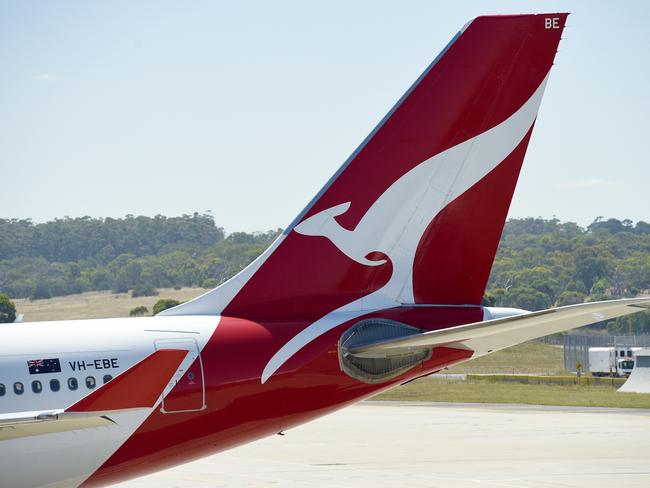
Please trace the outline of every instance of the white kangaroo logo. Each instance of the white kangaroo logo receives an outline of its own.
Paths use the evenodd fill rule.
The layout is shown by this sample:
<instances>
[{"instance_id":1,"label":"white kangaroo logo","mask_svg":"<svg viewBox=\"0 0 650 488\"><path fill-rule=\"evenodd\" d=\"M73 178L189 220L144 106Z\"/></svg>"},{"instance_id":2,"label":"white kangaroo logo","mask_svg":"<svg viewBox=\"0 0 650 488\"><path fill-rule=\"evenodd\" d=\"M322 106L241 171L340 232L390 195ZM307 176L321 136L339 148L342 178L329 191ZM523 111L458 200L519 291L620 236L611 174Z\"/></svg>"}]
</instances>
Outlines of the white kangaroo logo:
<instances>
[{"instance_id":1,"label":"white kangaroo logo","mask_svg":"<svg viewBox=\"0 0 650 488\"><path fill-rule=\"evenodd\" d=\"M341 227L335 219L335 217L345 213L349 208L352 203L348 202L330 208L319 213L303 221L294 228L295 231L303 235L327 237L343 253L358 263L369 266L375 266L386 263L386 260L373 261L366 258L374 246L375 239L368 239L361 243L358 237L359 235L368 236L368 234L362 226L363 219L353 232ZM376 229L366 224L367 231L371 232ZM370 210L364 218L370 214Z\"/></svg>"},{"instance_id":2,"label":"white kangaroo logo","mask_svg":"<svg viewBox=\"0 0 650 488\"><path fill-rule=\"evenodd\" d=\"M427 226L443 208L470 188L502 162L520 143L535 121L548 76L523 106L500 124L421 163L395 181L372 205L353 230L346 230L334 218L350 209L351 202L345 202L320 212L300 222L293 230L301 235L327 237L342 253L362 265L377 266L384 264L386 260L369 260L366 256L373 252L380 252L389 257L393 267L391 278L383 287L368 295L345 305L325 315L301 331L276 352L266 365L261 377L262 384L283 364L304 346L324 333L347 321L375 310L414 303L412 278L413 264L417 247Z\"/></svg>"}]
</instances>

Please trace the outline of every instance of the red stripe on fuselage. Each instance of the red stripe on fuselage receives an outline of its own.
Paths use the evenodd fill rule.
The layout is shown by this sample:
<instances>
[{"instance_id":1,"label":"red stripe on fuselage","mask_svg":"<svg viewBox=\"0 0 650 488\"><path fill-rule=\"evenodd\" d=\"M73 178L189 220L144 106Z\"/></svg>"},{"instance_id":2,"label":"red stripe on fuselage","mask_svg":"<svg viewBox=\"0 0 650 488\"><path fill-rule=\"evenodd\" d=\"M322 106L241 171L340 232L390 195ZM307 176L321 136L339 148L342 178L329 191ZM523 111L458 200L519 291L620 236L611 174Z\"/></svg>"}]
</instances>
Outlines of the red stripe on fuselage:
<instances>
[{"instance_id":1,"label":"red stripe on fuselage","mask_svg":"<svg viewBox=\"0 0 650 488\"><path fill-rule=\"evenodd\" d=\"M339 369L337 345L340 334L352 324L343 324L310 344L292 358L265 385L260 382L261 371L278 344L285 339L284 329L291 331L304 327L305 323L256 322L222 316L219 326L202 352L206 383L206 397L207 409L201 412L164 414L158 410L154 411L141 426L82 486L102 486L160 470L251 441L303 423L420 375L437 370L471 356L471 351L447 348L436 348L431 359L398 378L381 385L368 385L348 377ZM392 309L367 316L389 318L427 330L432 330L481 320L483 312L480 307L456 308L419 308Z\"/></svg>"}]
</instances>

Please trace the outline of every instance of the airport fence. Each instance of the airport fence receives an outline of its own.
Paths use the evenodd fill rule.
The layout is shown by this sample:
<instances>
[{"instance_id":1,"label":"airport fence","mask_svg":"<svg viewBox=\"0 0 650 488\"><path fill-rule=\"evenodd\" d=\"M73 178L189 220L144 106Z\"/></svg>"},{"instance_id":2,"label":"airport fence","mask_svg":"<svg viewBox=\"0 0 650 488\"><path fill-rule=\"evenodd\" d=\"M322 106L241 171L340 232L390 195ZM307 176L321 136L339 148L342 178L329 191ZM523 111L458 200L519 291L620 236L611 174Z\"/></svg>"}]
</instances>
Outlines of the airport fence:
<instances>
[{"instance_id":1,"label":"airport fence","mask_svg":"<svg viewBox=\"0 0 650 488\"><path fill-rule=\"evenodd\" d=\"M550 345L563 346L564 342L564 335L562 334L551 334L553 335L546 336L539 338L535 339L535 341Z\"/></svg>"},{"instance_id":2,"label":"airport fence","mask_svg":"<svg viewBox=\"0 0 650 488\"><path fill-rule=\"evenodd\" d=\"M626 335L583 335L563 335L564 361L564 368L568 371L576 371L576 364L579 363L583 366L583 371L588 372L589 363L588 356L588 351L590 347L650 347L650 335L634 335L630 336Z\"/></svg>"},{"instance_id":3,"label":"airport fence","mask_svg":"<svg viewBox=\"0 0 650 488\"><path fill-rule=\"evenodd\" d=\"M494 374L466 374L466 381L498 383L511 383L534 384L559 385L605 386L617 388L624 384L627 378L601 377L596 377L585 375L578 377L574 375L526 375Z\"/></svg>"}]
</instances>

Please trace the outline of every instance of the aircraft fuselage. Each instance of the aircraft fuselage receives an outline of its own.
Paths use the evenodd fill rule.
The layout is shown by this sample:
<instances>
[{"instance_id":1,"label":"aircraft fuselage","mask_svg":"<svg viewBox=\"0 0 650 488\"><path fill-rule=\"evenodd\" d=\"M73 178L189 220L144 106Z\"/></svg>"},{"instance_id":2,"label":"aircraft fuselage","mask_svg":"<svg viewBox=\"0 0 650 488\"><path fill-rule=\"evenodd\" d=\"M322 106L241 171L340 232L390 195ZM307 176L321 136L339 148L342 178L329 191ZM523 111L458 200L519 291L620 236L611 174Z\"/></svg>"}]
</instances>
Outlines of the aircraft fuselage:
<instances>
[{"instance_id":1,"label":"aircraft fuselage","mask_svg":"<svg viewBox=\"0 0 650 488\"><path fill-rule=\"evenodd\" d=\"M2 361L0 419L23 413L64 409L159 349L182 348L190 352L165 391L163 400L149 413L126 411L113 413L117 425L41 435L38 444L27 438L9 439L1 443L0 468L9 487L46 486L56 478L74 485L94 473L84 486L110 483L181 463L287 429L421 375L430 373L470 357L472 352L441 347L435 349L430 359L389 381L378 384L362 383L344 373L339 366L338 342L342 330L351 326L346 323L315 341L295 356L265 384L260 381L263 364L304 322L297 318L283 323L247 320L229 317L194 316L29 323L4 326L0 331L0 357ZM367 316L389 318L428 330L481 320L484 313L482 307L413 307L390 310ZM34 456L49 466L30 471L29 465Z\"/></svg>"}]
</instances>

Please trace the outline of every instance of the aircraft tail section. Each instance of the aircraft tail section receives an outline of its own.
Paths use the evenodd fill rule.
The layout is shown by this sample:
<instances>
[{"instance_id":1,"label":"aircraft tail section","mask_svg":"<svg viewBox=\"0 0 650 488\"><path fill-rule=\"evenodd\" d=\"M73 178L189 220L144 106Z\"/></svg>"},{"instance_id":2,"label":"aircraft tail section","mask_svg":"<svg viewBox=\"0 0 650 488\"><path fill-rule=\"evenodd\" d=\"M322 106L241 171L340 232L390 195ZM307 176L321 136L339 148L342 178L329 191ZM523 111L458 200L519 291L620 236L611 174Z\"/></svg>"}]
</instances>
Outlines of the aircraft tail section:
<instances>
[{"instance_id":1,"label":"aircraft tail section","mask_svg":"<svg viewBox=\"0 0 650 488\"><path fill-rule=\"evenodd\" d=\"M317 319L336 311L367 311L407 304L480 304L520 170L568 13L553 14L486 16L473 19L455 37L304 210L268 250L240 274L209 293L162 313L166 315L221 314L250 318L297 317Z\"/></svg>"}]
</instances>

